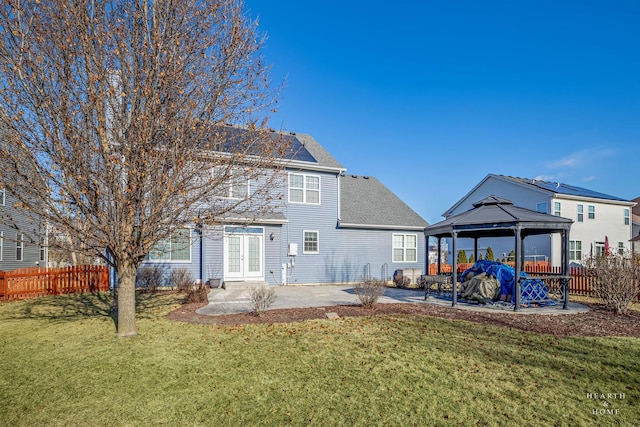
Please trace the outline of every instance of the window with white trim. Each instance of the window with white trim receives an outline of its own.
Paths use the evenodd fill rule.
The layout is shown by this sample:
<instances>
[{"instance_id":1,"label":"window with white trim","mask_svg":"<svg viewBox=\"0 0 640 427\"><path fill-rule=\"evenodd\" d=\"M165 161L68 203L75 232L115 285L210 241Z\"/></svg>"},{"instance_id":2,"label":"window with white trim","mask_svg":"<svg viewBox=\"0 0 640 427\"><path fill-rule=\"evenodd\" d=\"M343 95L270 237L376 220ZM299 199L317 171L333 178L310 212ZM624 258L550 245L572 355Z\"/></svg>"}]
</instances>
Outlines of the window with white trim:
<instances>
[{"instance_id":1,"label":"window with white trim","mask_svg":"<svg viewBox=\"0 0 640 427\"><path fill-rule=\"evenodd\" d=\"M570 240L569 243L569 260L572 261L582 261L582 241L576 241Z\"/></svg>"},{"instance_id":2,"label":"window with white trim","mask_svg":"<svg viewBox=\"0 0 640 427\"><path fill-rule=\"evenodd\" d=\"M593 205L588 205L588 219L595 219L595 206Z\"/></svg>"},{"instance_id":3,"label":"window with white trim","mask_svg":"<svg viewBox=\"0 0 640 427\"><path fill-rule=\"evenodd\" d=\"M536 204L536 211L540 213L548 213L548 206L547 202L541 202Z\"/></svg>"},{"instance_id":4,"label":"window with white trim","mask_svg":"<svg viewBox=\"0 0 640 427\"><path fill-rule=\"evenodd\" d=\"M4 206L5 204L5 190L4 188L0 188L0 206Z\"/></svg>"},{"instance_id":5,"label":"window with white trim","mask_svg":"<svg viewBox=\"0 0 640 427\"><path fill-rule=\"evenodd\" d=\"M417 262L417 234L393 234L392 255L393 262Z\"/></svg>"},{"instance_id":6,"label":"window with white trim","mask_svg":"<svg viewBox=\"0 0 640 427\"><path fill-rule=\"evenodd\" d=\"M191 229L187 228L181 228L172 231L169 237L161 240L156 244L145 259L151 262L191 262Z\"/></svg>"},{"instance_id":7,"label":"window with white trim","mask_svg":"<svg viewBox=\"0 0 640 427\"><path fill-rule=\"evenodd\" d=\"M213 179L216 180L216 178L219 180L223 179L223 174L228 174L224 182L220 182L216 191L216 195L221 198L240 199L247 199L250 193L250 180L238 169L234 169L230 171L225 171L221 166L219 170L217 167L212 170Z\"/></svg>"},{"instance_id":8,"label":"window with white trim","mask_svg":"<svg viewBox=\"0 0 640 427\"><path fill-rule=\"evenodd\" d=\"M319 254L319 235L318 231L308 231L304 230L303 233L303 254Z\"/></svg>"},{"instance_id":9,"label":"window with white trim","mask_svg":"<svg viewBox=\"0 0 640 427\"><path fill-rule=\"evenodd\" d=\"M630 223L630 210L628 209L624 209L624 225L629 225Z\"/></svg>"},{"instance_id":10,"label":"window with white trim","mask_svg":"<svg viewBox=\"0 0 640 427\"><path fill-rule=\"evenodd\" d=\"M0 231L0 261L4 260L3 259L4 240L4 231Z\"/></svg>"},{"instance_id":11,"label":"window with white trim","mask_svg":"<svg viewBox=\"0 0 640 427\"><path fill-rule=\"evenodd\" d=\"M625 255L625 251L624 242L618 242L618 254L623 256Z\"/></svg>"},{"instance_id":12,"label":"window with white trim","mask_svg":"<svg viewBox=\"0 0 640 427\"><path fill-rule=\"evenodd\" d=\"M584 207L582 204L578 204L577 207L577 221L579 222L583 222L584 218Z\"/></svg>"},{"instance_id":13,"label":"window with white trim","mask_svg":"<svg viewBox=\"0 0 640 427\"><path fill-rule=\"evenodd\" d=\"M40 239L40 256L39 261L41 262L45 262L47 259L47 249L45 239L46 238L42 237Z\"/></svg>"},{"instance_id":14,"label":"window with white trim","mask_svg":"<svg viewBox=\"0 0 640 427\"><path fill-rule=\"evenodd\" d=\"M320 204L320 176L295 173L291 173L289 176L289 203Z\"/></svg>"},{"instance_id":15,"label":"window with white trim","mask_svg":"<svg viewBox=\"0 0 640 427\"><path fill-rule=\"evenodd\" d=\"M554 202L554 215L557 216L561 216L561 203L559 202Z\"/></svg>"},{"instance_id":16,"label":"window with white trim","mask_svg":"<svg viewBox=\"0 0 640 427\"><path fill-rule=\"evenodd\" d=\"M16 239L16 261L23 261L24 253L24 234L20 233L18 233Z\"/></svg>"}]
</instances>

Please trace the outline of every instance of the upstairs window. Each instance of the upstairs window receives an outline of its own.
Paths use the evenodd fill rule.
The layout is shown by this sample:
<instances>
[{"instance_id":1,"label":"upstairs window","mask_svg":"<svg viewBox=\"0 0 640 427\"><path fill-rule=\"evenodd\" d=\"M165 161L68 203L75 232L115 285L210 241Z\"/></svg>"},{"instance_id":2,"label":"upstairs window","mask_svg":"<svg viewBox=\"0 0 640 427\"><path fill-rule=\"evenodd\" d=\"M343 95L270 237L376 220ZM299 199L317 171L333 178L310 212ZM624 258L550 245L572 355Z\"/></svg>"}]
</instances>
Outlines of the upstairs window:
<instances>
[{"instance_id":1,"label":"upstairs window","mask_svg":"<svg viewBox=\"0 0 640 427\"><path fill-rule=\"evenodd\" d=\"M240 170L235 169L230 172L225 172L221 167L218 171L215 167L212 173L215 180L216 178L216 174L222 175L223 174L229 174L225 181L220 183L216 192L217 196L222 198L239 199L244 199L248 198L250 190L250 180L245 177Z\"/></svg>"},{"instance_id":2,"label":"upstairs window","mask_svg":"<svg viewBox=\"0 0 640 427\"><path fill-rule=\"evenodd\" d=\"M413 234L393 234L393 262L417 262L417 235Z\"/></svg>"},{"instance_id":3,"label":"upstairs window","mask_svg":"<svg viewBox=\"0 0 640 427\"><path fill-rule=\"evenodd\" d=\"M561 216L561 203L559 202L554 202L554 215L557 216Z\"/></svg>"},{"instance_id":4,"label":"upstairs window","mask_svg":"<svg viewBox=\"0 0 640 427\"><path fill-rule=\"evenodd\" d=\"M584 218L584 207L582 204L578 204L577 207L577 221L579 222L583 222Z\"/></svg>"},{"instance_id":5,"label":"upstairs window","mask_svg":"<svg viewBox=\"0 0 640 427\"><path fill-rule=\"evenodd\" d=\"M588 219L595 219L595 206L593 205L589 205L588 208Z\"/></svg>"},{"instance_id":6,"label":"upstairs window","mask_svg":"<svg viewBox=\"0 0 640 427\"><path fill-rule=\"evenodd\" d=\"M320 204L320 176L293 173L289 175L289 202L294 203L316 204Z\"/></svg>"},{"instance_id":7,"label":"upstairs window","mask_svg":"<svg viewBox=\"0 0 640 427\"><path fill-rule=\"evenodd\" d=\"M630 223L630 210L628 209L624 209L624 225L629 225Z\"/></svg>"}]
</instances>

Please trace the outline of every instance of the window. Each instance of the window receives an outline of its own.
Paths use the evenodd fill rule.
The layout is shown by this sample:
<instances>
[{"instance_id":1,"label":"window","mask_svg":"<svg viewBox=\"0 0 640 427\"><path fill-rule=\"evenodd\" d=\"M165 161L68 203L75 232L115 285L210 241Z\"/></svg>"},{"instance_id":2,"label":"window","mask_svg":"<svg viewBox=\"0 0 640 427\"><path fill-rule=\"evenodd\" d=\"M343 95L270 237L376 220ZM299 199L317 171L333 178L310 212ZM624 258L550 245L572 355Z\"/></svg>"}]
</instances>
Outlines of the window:
<instances>
[{"instance_id":1,"label":"window","mask_svg":"<svg viewBox=\"0 0 640 427\"><path fill-rule=\"evenodd\" d=\"M18 233L16 239L16 261L23 261L24 251L24 234L20 233Z\"/></svg>"},{"instance_id":2,"label":"window","mask_svg":"<svg viewBox=\"0 0 640 427\"><path fill-rule=\"evenodd\" d=\"M303 231L304 235L303 252L305 254L319 254L319 238L318 231Z\"/></svg>"},{"instance_id":3,"label":"window","mask_svg":"<svg viewBox=\"0 0 640 427\"><path fill-rule=\"evenodd\" d=\"M537 203L536 208L537 212L542 213L548 213L548 207L547 202L539 202L541 203Z\"/></svg>"},{"instance_id":4,"label":"window","mask_svg":"<svg viewBox=\"0 0 640 427\"><path fill-rule=\"evenodd\" d=\"M4 232L2 231L0 231L0 261L4 260L3 259L4 240Z\"/></svg>"},{"instance_id":5,"label":"window","mask_svg":"<svg viewBox=\"0 0 640 427\"><path fill-rule=\"evenodd\" d=\"M47 258L47 251L45 239L41 237L40 240L40 255L39 259L41 262L45 262Z\"/></svg>"},{"instance_id":6,"label":"window","mask_svg":"<svg viewBox=\"0 0 640 427\"><path fill-rule=\"evenodd\" d=\"M417 235L413 234L394 234L393 237L393 255L392 253L393 262L417 262Z\"/></svg>"},{"instance_id":7,"label":"window","mask_svg":"<svg viewBox=\"0 0 640 427\"><path fill-rule=\"evenodd\" d=\"M217 179L222 179L222 174L228 174L228 178L224 182L220 182L219 187L216 191L217 196L222 198L241 199L247 199L250 193L250 180L243 176L241 171L234 169L230 172L226 172L222 169L213 169L214 180L217 175L221 177Z\"/></svg>"},{"instance_id":8,"label":"window","mask_svg":"<svg viewBox=\"0 0 640 427\"><path fill-rule=\"evenodd\" d=\"M624 209L624 225L629 225L630 223L630 210L628 209Z\"/></svg>"},{"instance_id":9,"label":"window","mask_svg":"<svg viewBox=\"0 0 640 427\"><path fill-rule=\"evenodd\" d=\"M561 216L561 203L559 202L554 202L554 215L557 216Z\"/></svg>"},{"instance_id":10,"label":"window","mask_svg":"<svg viewBox=\"0 0 640 427\"><path fill-rule=\"evenodd\" d=\"M2 188L0 190L0 206L4 206L5 204L5 190L6 189Z\"/></svg>"},{"instance_id":11,"label":"window","mask_svg":"<svg viewBox=\"0 0 640 427\"><path fill-rule=\"evenodd\" d=\"M593 205L589 205L588 208L588 219L595 219L595 206Z\"/></svg>"},{"instance_id":12,"label":"window","mask_svg":"<svg viewBox=\"0 0 640 427\"><path fill-rule=\"evenodd\" d=\"M580 241L570 241L569 244L569 260L572 261L582 261L582 242Z\"/></svg>"},{"instance_id":13,"label":"window","mask_svg":"<svg viewBox=\"0 0 640 427\"><path fill-rule=\"evenodd\" d=\"M289 174L289 201L293 203L320 204L320 177L318 176L301 174Z\"/></svg>"},{"instance_id":14,"label":"window","mask_svg":"<svg viewBox=\"0 0 640 427\"><path fill-rule=\"evenodd\" d=\"M187 228L181 228L173 231L168 238L160 240L154 247L146 258L146 260L154 262L187 262L191 261L191 246L190 241L191 235L191 230Z\"/></svg>"},{"instance_id":15,"label":"window","mask_svg":"<svg viewBox=\"0 0 640 427\"><path fill-rule=\"evenodd\" d=\"M583 222L584 216L584 207L582 204L578 204L577 207L577 221L579 222Z\"/></svg>"},{"instance_id":16,"label":"window","mask_svg":"<svg viewBox=\"0 0 640 427\"><path fill-rule=\"evenodd\" d=\"M625 250L624 243L622 242L618 242L618 254L624 256L625 254Z\"/></svg>"}]
</instances>

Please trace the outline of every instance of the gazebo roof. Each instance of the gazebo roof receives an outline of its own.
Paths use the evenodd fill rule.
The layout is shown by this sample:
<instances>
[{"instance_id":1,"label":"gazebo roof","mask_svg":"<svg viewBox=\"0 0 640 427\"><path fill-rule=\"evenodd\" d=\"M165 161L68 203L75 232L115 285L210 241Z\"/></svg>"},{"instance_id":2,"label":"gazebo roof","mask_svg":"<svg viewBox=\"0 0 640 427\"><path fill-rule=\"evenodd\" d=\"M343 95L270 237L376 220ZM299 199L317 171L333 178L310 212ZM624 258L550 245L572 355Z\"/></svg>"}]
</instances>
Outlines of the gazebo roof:
<instances>
[{"instance_id":1,"label":"gazebo roof","mask_svg":"<svg viewBox=\"0 0 640 427\"><path fill-rule=\"evenodd\" d=\"M516 229L520 229L522 236L530 235L554 233L570 229L573 220L515 206L512 201L493 195L473 204L474 208L449 218L425 228L426 236L449 237L456 233L458 237L496 237L513 236Z\"/></svg>"}]
</instances>

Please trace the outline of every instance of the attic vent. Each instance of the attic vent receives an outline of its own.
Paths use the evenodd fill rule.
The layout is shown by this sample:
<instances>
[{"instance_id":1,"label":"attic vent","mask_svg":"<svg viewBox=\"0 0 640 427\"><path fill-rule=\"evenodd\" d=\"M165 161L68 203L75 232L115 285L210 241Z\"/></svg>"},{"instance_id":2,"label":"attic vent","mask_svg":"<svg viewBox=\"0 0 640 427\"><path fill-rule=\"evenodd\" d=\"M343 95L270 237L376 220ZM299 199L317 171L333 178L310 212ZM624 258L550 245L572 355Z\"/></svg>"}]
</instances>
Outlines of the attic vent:
<instances>
[{"instance_id":1,"label":"attic vent","mask_svg":"<svg viewBox=\"0 0 640 427\"><path fill-rule=\"evenodd\" d=\"M291 136L292 135L294 136L297 134L294 132L289 132Z\"/></svg>"},{"instance_id":2,"label":"attic vent","mask_svg":"<svg viewBox=\"0 0 640 427\"><path fill-rule=\"evenodd\" d=\"M352 178L358 178L357 175L351 175Z\"/></svg>"},{"instance_id":3,"label":"attic vent","mask_svg":"<svg viewBox=\"0 0 640 427\"><path fill-rule=\"evenodd\" d=\"M364 179L369 179L369 177L367 176L363 176Z\"/></svg>"},{"instance_id":4,"label":"attic vent","mask_svg":"<svg viewBox=\"0 0 640 427\"><path fill-rule=\"evenodd\" d=\"M560 187L560 183L558 181L556 184L556 188L559 188Z\"/></svg>"}]
</instances>

